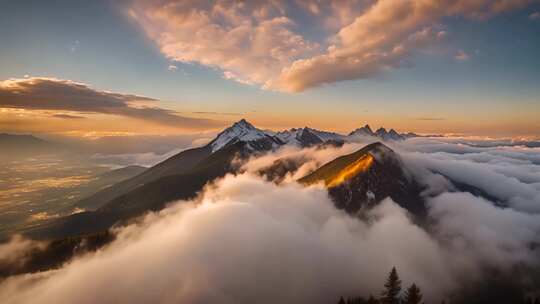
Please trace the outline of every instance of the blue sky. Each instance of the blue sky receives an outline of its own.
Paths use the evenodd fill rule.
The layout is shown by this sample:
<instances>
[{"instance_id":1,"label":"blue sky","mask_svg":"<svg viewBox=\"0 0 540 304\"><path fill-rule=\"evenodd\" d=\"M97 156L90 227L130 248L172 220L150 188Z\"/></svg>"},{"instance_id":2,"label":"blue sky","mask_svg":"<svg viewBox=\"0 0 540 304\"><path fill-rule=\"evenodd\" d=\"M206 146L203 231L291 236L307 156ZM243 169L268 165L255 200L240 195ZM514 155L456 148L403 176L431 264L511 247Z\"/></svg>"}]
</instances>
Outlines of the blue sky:
<instances>
[{"instance_id":1,"label":"blue sky","mask_svg":"<svg viewBox=\"0 0 540 304\"><path fill-rule=\"evenodd\" d=\"M445 40L434 47L416 50L404 59L407 66L388 70L365 79L339 81L293 93L262 89L259 84L249 85L224 78L220 69L199 63L183 63L168 59L154 40L150 38L140 24L127 16L124 4L107 1L11 1L4 4L0 16L0 80L29 76L51 77L85 83L96 89L151 97L159 100L159 106L185 114L226 121L238 119L233 115L192 114L195 112L217 112L240 113L265 127L288 127L308 125L343 131L367 122L377 126L381 124L422 132L445 132L512 135L533 135L538 126L530 118L540 116L540 18L533 19L528 17L540 10L538 3L502 13L484 20L472 20L459 15L441 18L436 25L447 34ZM309 38L324 41L325 37L306 25L302 33ZM467 60L458 60L454 57L461 50L470 56ZM459 124L471 120L479 120L464 127ZM178 70L170 71L168 65L175 65Z\"/></svg>"}]
</instances>

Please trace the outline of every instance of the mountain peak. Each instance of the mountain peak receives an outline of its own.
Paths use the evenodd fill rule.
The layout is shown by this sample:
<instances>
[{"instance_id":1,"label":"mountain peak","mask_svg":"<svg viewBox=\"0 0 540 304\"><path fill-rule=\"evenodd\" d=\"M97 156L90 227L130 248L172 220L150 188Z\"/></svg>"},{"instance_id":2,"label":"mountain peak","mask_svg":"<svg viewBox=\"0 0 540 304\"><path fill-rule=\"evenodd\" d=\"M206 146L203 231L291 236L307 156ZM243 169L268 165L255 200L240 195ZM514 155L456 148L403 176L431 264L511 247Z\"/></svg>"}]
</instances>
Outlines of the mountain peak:
<instances>
[{"instance_id":1,"label":"mountain peak","mask_svg":"<svg viewBox=\"0 0 540 304\"><path fill-rule=\"evenodd\" d=\"M241 127L251 129L255 129L255 127L249 122L246 119L242 118L242 119L234 123L232 127Z\"/></svg>"},{"instance_id":2,"label":"mountain peak","mask_svg":"<svg viewBox=\"0 0 540 304\"><path fill-rule=\"evenodd\" d=\"M276 136L280 141L286 144L293 144L298 146L305 147L320 143L323 141L312 132L310 128L305 127L303 128L295 128L277 133Z\"/></svg>"},{"instance_id":3,"label":"mountain peak","mask_svg":"<svg viewBox=\"0 0 540 304\"><path fill-rule=\"evenodd\" d=\"M337 207L353 214L365 207L371 207L387 197L391 197L395 202L415 215L425 215L425 207L420 197L420 189L414 181L408 178L398 154L388 147L380 142L375 142L353 153L336 158L308 175L300 179L300 183L307 185L323 182Z\"/></svg>"},{"instance_id":4,"label":"mountain peak","mask_svg":"<svg viewBox=\"0 0 540 304\"><path fill-rule=\"evenodd\" d=\"M212 153L219 150L228 145L241 141L248 143L247 147L257 150L271 148L279 144L273 137L266 133L266 132L255 127L245 119L241 119L228 128L221 132L209 145L212 149ZM260 144L255 144L258 140Z\"/></svg>"},{"instance_id":5,"label":"mountain peak","mask_svg":"<svg viewBox=\"0 0 540 304\"><path fill-rule=\"evenodd\" d=\"M348 135L354 140L355 137L362 137L366 136L377 137L385 141L392 140L396 141L419 136L413 133L403 134L399 133L393 128L388 131L383 127L381 127L374 132L368 124L364 125L366 126L354 130Z\"/></svg>"},{"instance_id":6,"label":"mountain peak","mask_svg":"<svg viewBox=\"0 0 540 304\"><path fill-rule=\"evenodd\" d=\"M396 153L390 148L384 144L380 142L375 142L364 147L361 151L363 151L370 154L377 160L383 162L381 161L390 160L394 161L398 158L397 157Z\"/></svg>"},{"instance_id":7,"label":"mountain peak","mask_svg":"<svg viewBox=\"0 0 540 304\"><path fill-rule=\"evenodd\" d=\"M349 134L349 136L375 136L371 128L367 123L364 127L356 129Z\"/></svg>"},{"instance_id":8,"label":"mountain peak","mask_svg":"<svg viewBox=\"0 0 540 304\"><path fill-rule=\"evenodd\" d=\"M273 149L282 145L290 144L305 147L326 143L341 143L359 138L368 137L375 137L384 140L402 140L409 137L397 133L393 128L388 131L382 127L373 132L369 124L355 130L346 136L337 133L318 130L306 126L302 128L294 128L278 132L266 131L257 128L245 119L241 119L220 133L209 145L214 152L230 144L240 141L248 143L247 147L252 150L265 151Z\"/></svg>"},{"instance_id":9,"label":"mountain peak","mask_svg":"<svg viewBox=\"0 0 540 304\"><path fill-rule=\"evenodd\" d=\"M383 164L390 162L391 163L397 163L398 157L392 149L380 142L376 142L366 146L355 152L338 158L322 167L313 173L305 177L300 180L301 183L310 184L323 181L328 188L334 187L366 171L376 162Z\"/></svg>"}]
</instances>

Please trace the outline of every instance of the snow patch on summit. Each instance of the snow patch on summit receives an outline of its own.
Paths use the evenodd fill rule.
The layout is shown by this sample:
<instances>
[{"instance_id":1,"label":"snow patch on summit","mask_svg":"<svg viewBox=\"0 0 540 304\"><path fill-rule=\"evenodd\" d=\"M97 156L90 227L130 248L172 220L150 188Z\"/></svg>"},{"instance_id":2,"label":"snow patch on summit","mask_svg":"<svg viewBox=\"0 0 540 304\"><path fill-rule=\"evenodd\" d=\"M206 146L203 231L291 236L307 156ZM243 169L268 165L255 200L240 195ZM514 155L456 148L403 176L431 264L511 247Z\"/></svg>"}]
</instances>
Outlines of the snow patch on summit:
<instances>
[{"instance_id":1,"label":"snow patch on summit","mask_svg":"<svg viewBox=\"0 0 540 304\"><path fill-rule=\"evenodd\" d=\"M217 151L230 144L240 141L248 142L259 141L257 140L272 138L272 136L261 130L256 128L251 124L244 119L242 119L223 131L209 144L212 149L212 153Z\"/></svg>"},{"instance_id":2,"label":"snow patch on summit","mask_svg":"<svg viewBox=\"0 0 540 304\"><path fill-rule=\"evenodd\" d=\"M385 141L397 141L412 137L418 136L412 133L404 134L400 134L393 129L387 132L385 128L380 128L374 133L368 124L363 127L355 130L346 136L337 133L313 129L308 127L300 128L295 128L279 132L269 131L258 129L244 119L242 119L220 133L209 145L213 153L231 144L241 141L247 143L246 147L251 150L262 151L272 150L284 145L292 145L300 147L309 147L314 145L332 142L354 142L360 138L365 137L372 137L381 139Z\"/></svg>"}]
</instances>

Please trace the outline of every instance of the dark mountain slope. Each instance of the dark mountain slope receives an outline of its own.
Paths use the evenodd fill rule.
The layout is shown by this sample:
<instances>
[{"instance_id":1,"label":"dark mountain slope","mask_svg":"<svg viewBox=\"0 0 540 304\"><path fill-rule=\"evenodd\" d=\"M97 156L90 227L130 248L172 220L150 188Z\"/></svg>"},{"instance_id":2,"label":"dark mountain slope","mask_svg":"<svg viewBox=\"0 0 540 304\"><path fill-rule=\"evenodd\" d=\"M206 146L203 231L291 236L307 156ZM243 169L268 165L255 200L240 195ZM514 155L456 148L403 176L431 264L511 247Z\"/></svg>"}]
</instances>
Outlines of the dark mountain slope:
<instances>
[{"instance_id":1,"label":"dark mountain slope","mask_svg":"<svg viewBox=\"0 0 540 304\"><path fill-rule=\"evenodd\" d=\"M417 216L424 217L426 213L426 208L420 196L421 187L410 177L406 173L399 157L394 151L381 143L377 142L369 145L354 153L340 157L324 165L298 181L305 184L324 183L330 195L338 208L343 209L350 213L356 213L362 209L371 207L385 198L390 197L401 206Z\"/></svg>"},{"instance_id":2,"label":"dark mountain slope","mask_svg":"<svg viewBox=\"0 0 540 304\"><path fill-rule=\"evenodd\" d=\"M54 239L94 233L106 230L116 223L122 223L147 212L160 210L168 203L175 200L184 200L193 198L203 189L204 185L213 180L235 170L231 163L235 157L247 154L244 142L237 142L213 153L203 161L180 174L165 176L151 182L147 183L117 197L95 211L79 213L63 218L55 220L25 232L29 237L40 239Z\"/></svg>"},{"instance_id":3,"label":"dark mountain slope","mask_svg":"<svg viewBox=\"0 0 540 304\"><path fill-rule=\"evenodd\" d=\"M103 173L98 176L98 178L105 179L125 179L124 177L128 176L129 177L133 177L140 174L149 168L141 166L135 165L131 165L129 166L128 166L116 169Z\"/></svg>"},{"instance_id":4,"label":"dark mountain slope","mask_svg":"<svg viewBox=\"0 0 540 304\"><path fill-rule=\"evenodd\" d=\"M245 151L257 152L266 151L283 144L279 139L270 136L263 131L256 128L244 119L242 119L220 133L217 137L204 147L196 148L183 151L152 167L140 174L132 178L104 189L80 201L79 205L86 208L94 210L142 186L153 182L165 177L169 176L185 174L197 166L204 166L210 156L222 150L239 142L245 143Z\"/></svg>"},{"instance_id":5,"label":"dark mountain slope","mask_svg":"<svg viewBox=\"0 0 540 304\"><path fill-rule=\"evenodd\" d=\"M163 177L173 175L182 174L190 170L194 167L201 161L206 158L211 154L211 150L208 146L186 150L175 155L151 168L144 171L140 174L104 189L88 197L81 200L77 205L84 208L91 209L96 209L117 198L141 186L157 180Z\"/></svg>"}]
</instances>

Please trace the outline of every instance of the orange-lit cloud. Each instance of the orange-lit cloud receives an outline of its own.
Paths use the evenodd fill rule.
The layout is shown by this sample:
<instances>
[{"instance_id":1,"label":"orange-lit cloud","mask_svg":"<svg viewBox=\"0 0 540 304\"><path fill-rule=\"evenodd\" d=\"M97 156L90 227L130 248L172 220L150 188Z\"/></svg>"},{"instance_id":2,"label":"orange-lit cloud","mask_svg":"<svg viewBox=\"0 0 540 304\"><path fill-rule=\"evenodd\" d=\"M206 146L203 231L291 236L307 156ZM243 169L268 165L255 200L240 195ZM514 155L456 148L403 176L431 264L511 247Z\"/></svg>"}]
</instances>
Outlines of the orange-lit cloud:
<instances>
[{"instance_id":1,"label":"orange-lit cloud","mask_svg":"<svg viewBox=\"0 0 540 304\"><path fill-rule=\"evenodd\" d=\"M443 30L431 36L429 30L445 16L463 16L480 19L515 8L523 6L531 2L527 0L490 0L468 1L463 0L447 1L409 1L379 0L350 24L340 30L333 39L336 43L329 46L328 51L324 54L310 58L298 60L281 73L277 86L288 91L301 91L307 88L313 87L342 80L349 80L363 78L368 78L384 70L402 66L401 61L409 55L412 50L425 47L428 43L444 36Z\"/></svg>"},{"instance_id":2,"label":"orange-lit cloud","mask_svg":"<svg viewBox=\"0 0 540 304\"><path fill-rule=\"evenodd\" d=\"M315 1L299 0L249 1L221 0L209 2L201 1L184 1L178 2L170 0L152 1L133 0L128 10L131 17L137 21L152 40L156 42L164 55L173 60L184 62L194 62L220 69L226 79L232 79L245 84L255 84L268 89L295 92L333 82L372 77L382 71L403 66L403 62L413 51L424 48L446 36L446 31L437 29L441 19L448 16L458 16L480 20L529 4L533 0L420 0L412 1L390 0L369 1L339 0ZM318 23L322 38L315 41L302 34L307 26L301 19L295 20L299 12L311 17L313 23Z\"/></svg>"},{"instance_id":3,"label":"orange-lit cloud","mask_svg":"<svg viewBox=\"0 0 540 304\"><path fill-rule=\"evenodd\" d=\"M67 111L79 113L93 113L123 116L129 118L145 121L162 125L186 129L207 128L220 125L218 121L180 116L177 112L155 106L157 100L147 97L96 90L85 84L72 81L53 78L32 77L20 79L11 79L0 81L0 108L31 110ZM57 118L68 119L80 118L83 116L67 113L56 113L52 115Z\"/></svg>"},{"instance_id":4,"label":"orange-lit cloud","mask_svg":"<svg viewBox=\"0 0 540 304\"><path fill-rule=\"evenodd\" d=\"M147 33L160 47L163 54L174 60L182 62L198 62L205 65L218 67L223 70L225 79L234 79L243 83L264 83L270 78L279 73L282 67L290 64L297 56L312 52L318 46L307 41L300 35L293 32L290 28L295 26L294 22L284 15L284 5L279 1L184 1L180 2L164 1L157 2L135 1L130 13L143 27Z\"/></svg>"}]
</instances>

